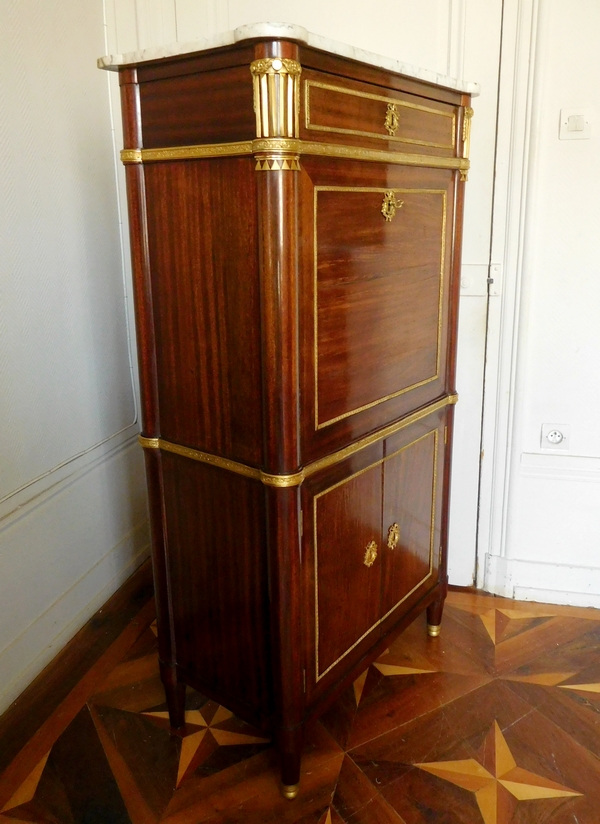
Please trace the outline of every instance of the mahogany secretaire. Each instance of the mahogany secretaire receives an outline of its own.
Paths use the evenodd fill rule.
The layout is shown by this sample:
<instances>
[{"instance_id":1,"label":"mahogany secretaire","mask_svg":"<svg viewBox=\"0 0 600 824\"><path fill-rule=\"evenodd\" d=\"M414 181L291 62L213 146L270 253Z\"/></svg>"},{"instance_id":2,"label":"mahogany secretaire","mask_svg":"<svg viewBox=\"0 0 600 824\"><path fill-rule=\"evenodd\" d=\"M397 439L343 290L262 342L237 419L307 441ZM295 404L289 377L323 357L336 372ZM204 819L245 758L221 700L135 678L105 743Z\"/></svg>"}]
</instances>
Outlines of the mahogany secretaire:
<instances>
[{"instance_id":1,"label":"mahogany secretaire","mask_svg":"<svg viewBox=\"0 0 600 824\"><path fill-rule=\"evenodd\" d=\"M284 795L297 794L304 725L323 711L420 611L427 609L430 636L438 635L447 584L445 556L453 409L462 206L471 113L468 86L438 84L391 70L384 58L362 62L293 26L247 27L223 46L167 56L139 54L101 61L102 66L119 68L122 104L143 414L143 435L151 513L161 672L173 726L183 725L185 685L190 685L275 736L280 750Z\"/></svg>"}]
</instances>

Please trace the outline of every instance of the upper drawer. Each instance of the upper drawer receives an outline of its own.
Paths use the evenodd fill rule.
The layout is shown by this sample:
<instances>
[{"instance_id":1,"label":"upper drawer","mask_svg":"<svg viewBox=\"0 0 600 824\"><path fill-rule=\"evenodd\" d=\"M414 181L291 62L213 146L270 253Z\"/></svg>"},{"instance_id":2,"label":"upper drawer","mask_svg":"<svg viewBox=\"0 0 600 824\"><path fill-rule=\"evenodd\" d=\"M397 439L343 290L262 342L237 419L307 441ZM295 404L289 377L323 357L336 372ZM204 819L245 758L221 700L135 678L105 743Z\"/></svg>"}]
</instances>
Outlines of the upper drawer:
<instances>
[{"instance_id":1,"label":"upper drawer","mask_svg":"<svg viewBox=\"0 0 600 824\"><path fill-rule=\"evenodd\" d=\"M306 140L363 145L384 150L448 156L456 156L456 107L410 94L363 83L348 81L332 75L306 70L303 74L303 115L301 119L301 137Z\"/></svg>"}]
</instances>

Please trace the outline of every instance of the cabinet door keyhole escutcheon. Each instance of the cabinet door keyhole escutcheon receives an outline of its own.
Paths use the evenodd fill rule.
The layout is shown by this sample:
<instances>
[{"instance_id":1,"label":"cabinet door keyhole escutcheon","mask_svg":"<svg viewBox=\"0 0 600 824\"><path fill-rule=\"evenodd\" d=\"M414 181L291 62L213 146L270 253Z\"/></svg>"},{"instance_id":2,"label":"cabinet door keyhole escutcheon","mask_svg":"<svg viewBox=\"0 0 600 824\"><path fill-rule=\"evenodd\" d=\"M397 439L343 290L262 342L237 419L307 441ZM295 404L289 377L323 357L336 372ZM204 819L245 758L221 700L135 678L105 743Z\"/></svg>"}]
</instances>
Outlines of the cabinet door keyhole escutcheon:
<instances>
[{"instance_id":1,"label":"cabinet door keyhole escutcheon","mask_svg":"<svg viewBox=\"0 0 600 824\"><path fill-rule=\"evenodd\" d=\"M387 545L392 550L396 548L399 542L400 538L400 529L398 523L394 522L389 528L388 532Z\"/></svg>"},{"instance_id":2,"label":"cabinet door keyhole escutcheon","mask_svg":"<svg viewBox=\"0 0 600 824\"><path fill-rule=\"evenodd\" d=\"M376 558L378 553L378 548L376 542L372 540L369 543L366 548L364 558L364 562L365 566L370 567L374 564Z\"/></svg>"}]
</instances>

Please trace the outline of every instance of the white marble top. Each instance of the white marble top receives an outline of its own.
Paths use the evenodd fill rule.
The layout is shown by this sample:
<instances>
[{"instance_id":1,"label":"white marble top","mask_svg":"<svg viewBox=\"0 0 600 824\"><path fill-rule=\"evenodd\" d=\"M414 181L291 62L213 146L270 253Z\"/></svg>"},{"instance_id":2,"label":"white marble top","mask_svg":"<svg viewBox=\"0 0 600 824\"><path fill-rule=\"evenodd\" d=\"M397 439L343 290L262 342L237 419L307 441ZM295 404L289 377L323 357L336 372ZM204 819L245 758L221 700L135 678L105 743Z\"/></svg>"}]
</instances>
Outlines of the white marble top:
<instances>
[{"instance_id":1,"label":"white marble top","mask_svg":"<svg viewBox=\"0 0 600 824\"><path fill-rule=\"evenodd\" d=\"M424 69L387 57L379 55L311 33L299 25L283 23L258 23L239 27L232 31L225 32L212 37L185 43L177 43L152 47L139 51L102 57L98 61L99 68L117 70L120 66L171 57L231 45L247 39L263 38L283 38L300 42L314 48L375 66L413 78L476 96L480 91L478 83L459 80Z\"/></svg>"}]
</instances>

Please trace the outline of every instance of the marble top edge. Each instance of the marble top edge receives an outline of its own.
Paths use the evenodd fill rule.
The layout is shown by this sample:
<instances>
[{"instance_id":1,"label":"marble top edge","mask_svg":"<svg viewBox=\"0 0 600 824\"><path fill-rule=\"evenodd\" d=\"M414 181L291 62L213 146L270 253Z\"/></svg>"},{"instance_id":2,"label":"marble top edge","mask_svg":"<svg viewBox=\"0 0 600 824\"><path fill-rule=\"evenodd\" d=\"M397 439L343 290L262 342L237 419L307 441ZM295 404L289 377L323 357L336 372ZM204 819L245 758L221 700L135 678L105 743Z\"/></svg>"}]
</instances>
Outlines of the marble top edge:
<instances>
[{"instance_id":1,"label":"marble top edge","mask_svg":"<svg viewBox=\"0 0 600 824\"><path fill-rule=\"evenodd\" d=\"M121 66L173 57L235 44L244 40L266 37L284 38L304 43L308 46L404 75L413 78L475 96L480 92L479 84L454 78L408 64L390 57L380 55L311 33L301 26L294 24L266 22L240 26L234 30L190 42L156 46L124 54L115 54L102 57L97 61L100 69L117 70Z\"/></svg>"}]
</instances>

